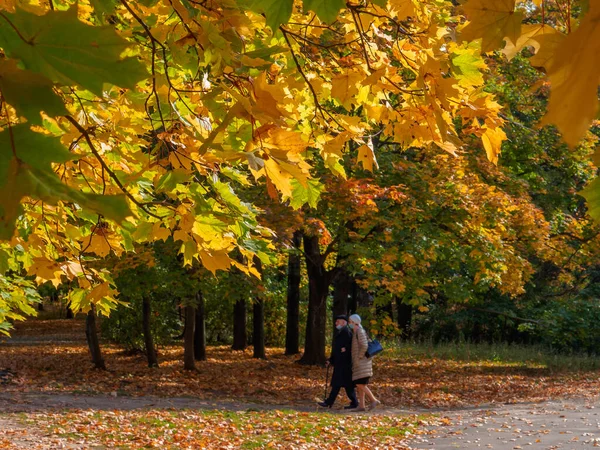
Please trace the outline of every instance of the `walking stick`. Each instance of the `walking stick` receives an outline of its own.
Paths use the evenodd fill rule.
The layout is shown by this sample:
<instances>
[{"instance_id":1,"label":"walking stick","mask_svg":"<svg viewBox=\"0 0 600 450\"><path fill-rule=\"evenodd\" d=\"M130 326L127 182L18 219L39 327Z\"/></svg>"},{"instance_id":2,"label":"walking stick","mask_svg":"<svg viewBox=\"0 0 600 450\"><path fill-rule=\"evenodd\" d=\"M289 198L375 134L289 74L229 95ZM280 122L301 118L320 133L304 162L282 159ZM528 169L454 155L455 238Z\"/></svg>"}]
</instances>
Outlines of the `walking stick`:
<instances>
[{"instance_id":1,"label":"walking stick","mask_svg":"<svg viewBox=\"0 0 600 450\"><path fill-rule=\"evenodd\" d=\"M325 383L325 387L324 402L327 398L327 392L329 376L329 371L330 365L327 365L326 376Z\"/></svg>"}]
</instances>

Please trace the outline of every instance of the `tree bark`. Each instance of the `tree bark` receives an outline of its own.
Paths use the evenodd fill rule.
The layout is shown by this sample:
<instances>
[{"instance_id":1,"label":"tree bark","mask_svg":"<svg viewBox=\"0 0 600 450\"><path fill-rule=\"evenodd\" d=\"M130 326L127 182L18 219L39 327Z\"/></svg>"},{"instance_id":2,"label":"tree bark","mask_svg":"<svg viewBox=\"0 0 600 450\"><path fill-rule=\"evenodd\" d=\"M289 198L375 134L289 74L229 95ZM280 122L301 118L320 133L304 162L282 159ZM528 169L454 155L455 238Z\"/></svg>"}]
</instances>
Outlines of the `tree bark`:
<instances>
[{"instance_id":1,"label":"tree bark","mask_svg":"<svg viewBox=\"0 0 600 450\"><path fill-rule=\"evenodd\" d=\"M196 295L197 304L196 307L196 316L194 338L194 356L196 361L202 361L206 360L206 339L205 316L205 304L202 292L198 291Z\"/></svg>"},{"instance_id":2,"label":"tree bark","mask_svg":"<svg viewBox=\"0 0 600 450\"><path fill-rule=\"evenodd\" d=\"M234 306L233 319L233 341L232 350L244 350L247 345L246 318L246 299L241 299L236 302Z\"/></svg>"},{"instance_id":3,"label":"tree bark","mask_svg":"<svg viewBox=\"0 0 600 450\"><path fill-rule=\"evenodd\" d=\"M307 271L309 282L309 292L308 313L305 340L305 346L304 353L299 361L301 364L316 365L322 365L326 362L325 349L326 309L326 301L330 284L331 274L324 269L323 264L323 257L320 253L318 240L318 236L304 236L304 248L306 259Z\"/></svg>"},{"instance_id":4,"label":"tree bark","mask_svg":"<svg viewBox=\"0 0 600 450\"><path fill-rule=\"evenodd\" d=\"M260 299L255 299L253 306L253 358L266 359L265 344L264 315L264 300Z\"/></svg>"},{"instance_id":5,"label":"tree bark","mask_svg":"<svg viewBox=\"0 0 600 450\"><path fill-rule=\"evenodd\" d=\"M393 320L393 306L391 300L390 301L390 302L383 305L379 305L376 307L376 311L377 317L382 319L386 317L388 317Z\"/></svg>"},{"instance_id":6,"label":"tree bark","mask_svg":"<svg viewBox=\"0 0 600 450\"><path fill-rule=\"evenodd\" d=\"M299 353L299 320L300 298L301 266L301 256L295 252L291 252L289 256L288 265L287 307L285 351L285 355L293 355ZM302 231L295 231L293 237L293 244L296 249L299 249L302 242Z\"/></svg>"},{"instance_id":7,"label":"tree bark","mask_svg":"<svg viewBox=\"0 0 600 450\"><path fill-rule=\"evenodd\" d=\"M333 317L340 315L347 315L349 311L349 299L352 295L353 285L353 277L345 269L341 269L338 273L334 282L333 283Z\"/></svg>"},{"instance_id":8,"label":"tree bark","mask_svg":"<svg viewBox=\"0 0 600 450\"><path fill-rule=\"evenodd\" d=\"M410 338L411 325L412 321L412 312L413 308L412 305L407 304L403 303L400 297L396 295L397 317L397 321L399 329L402 333L401 337L404 339Z\"/></svg>"},{"instance_id":9,"label":"tree bark","mask_svg":"<svg viewBox=\"0 0 600 450\"><path fill-rule=\"evenodd\" d=\"M142 325L144 337L144 341L145 345L148 363L148 367L158 367L158 363L156 350L154 345L153 338L151 330L151 305L149 296L144 296L142 300Z\"/></svg>"},{"instance_id":10,"label":"tree bark","mask_svg":"<svg viewBox=\"0 0 600 450\"><path fill-rule=\"evenodd\" d=\"M73 311L70 306L70 301L68 301L66 307L66 319L72 319L74 318L74 314Z\"/></svg>"},{"instance_id":11,"label":"tree bark","mask_svg":"<svg viewBox=\"0 0 600 450\"><path fill-rule=\"evenodd\" d=\"M194 306L190 305L184 308L185 323L184 340L184 370L195 370L194 349L194 332L195 310Z\"/></svg>"},{"instance_id":12,"label":"tree bark","mask_svg":"<svg viewBox=\"0 0 600 450\"><path fill-rule=\"evenodd\" d=\"M96 310L95 305L92 304L90 310L87 315L86 322L86 337L94 366L97 369L106 370L105 362L102 356L99 340L96 327Z\"/></svg>"}]
</instances>

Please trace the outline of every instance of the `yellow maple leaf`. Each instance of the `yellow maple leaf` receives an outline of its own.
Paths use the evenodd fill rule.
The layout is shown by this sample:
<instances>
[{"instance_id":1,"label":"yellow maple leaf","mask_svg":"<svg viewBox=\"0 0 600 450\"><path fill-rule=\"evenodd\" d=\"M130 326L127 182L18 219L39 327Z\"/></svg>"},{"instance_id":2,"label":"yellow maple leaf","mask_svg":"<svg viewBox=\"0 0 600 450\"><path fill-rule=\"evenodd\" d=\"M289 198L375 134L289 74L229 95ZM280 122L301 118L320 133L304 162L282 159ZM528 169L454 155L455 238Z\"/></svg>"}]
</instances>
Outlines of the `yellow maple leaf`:
<instances>
[{"instance_id":1,"label":"yellow maple leaf","mask_svg":"<svg viewBox=\"0 0 600 450\"><path fill-rule=\"evenodd\" d=\"M266 175L268 178L282 194L285 197L292 197L291 175L288 173L283 171L276 161L272 159L265 159L264 162L264 167Z\"/></svg>"},{"instance_id":2,"label":"yellow maple leaf","mask_svg":"<svg viewBox=\"0 0 600 450\"><path fill-rule=\"evenodd\" d=\"M364 169L373 172L373 167L377 168L379 167L376 159L373 147L372 140L371 142L370 138L368 144L361 145L358 149L358 161L362 164Z\"/></svg>"},{"instance_id":3,"label":"yellow maple leaf","mask_svg":"<svg viewBox=\"0 0 600 450\"><path fill-rule=\"evenodd\" d=\"M523 14L515 10L515 0L498 0L494 1L484 0L469 0L463 7L469 22L462 30L461 35L463 40L471 41L482 38L481 51L484 53L503 47L503 41L506 36L513 42L516 42L521 33L521 23L523 18Z\"/></svg>"},{"instance_id":4,"label":"yellow maple leaf","mask_svg":"<svg viewBox=\"0 0 600 450\"><path fill-rule=\"evenodd\" d=\"M575 146L588 130L598 111L598 99L597 92L600 75L600 65L597 60L600 53L600 2L590 2L590 9L581 22L579 27L564 39L556 51L555 57L549 71L549 77L551 84L551 94L546 115L542 121L543 125L551 123L557 125L563 136L564 141L571 146Z\"/></svg>"},{"instance_id":5,"label":"yellow maple leaf","mask_svg":"<svg viewBox=\"0 0 600 450\"><path fill-rule=\"evenodd\" d=\"M155 222L152 228L152 239L156 241L157 240L161 240L166 241L171 235L171 231L164 227L162 227L160 222Z\"/></svg>"},{"instance_id":6,"label":"yellow maple leaf","mask_svg":"<svg viewBox=\"0 0 600 450\"><path fill-rule=\"evenodd\" d=\"M502 51L506 55L509 60L525 47L534 47L535 55L529 59L532 66L549 68L557 47L566 36L547 24L531 24L529 25L523 25L521 34L515 43L509 40Z\"/></svg>"},{"instance_id":7,"label":"yellow maple leaf","mask_svg":"<svg viewBox=\"0 0 600 450\"><path fill-rule=\"evenodd\" d=\"M295 154L300 153L306 150L308 143L303 139L301 134L294 131L287 130L271 125L260 127L255 133L255 139L260 146L267 149L276 149Z\"/></svg>"},{"instance_id":8,"label":"yellow maple leaf","mask_svg":"<svg viewBox=\"0 0 600 450\"><path fill-rule=\"evenodd\" d=\"M87 298L89 301L95 303L103 299L103 298L111 296L114 292L110 287L109 282L104 282L97 285L88 293Z\"/></svg>"},{"instance_id":9,"label":"yellow maple leaf","mask_svg":"<svg viewBox=\"0 0 600 450\"><path fill-rule=\"evenodd\" d=\"M501 151L501 146L503 141L506 140L506 133L499 127L494 128L486 128L486 129L482 136L482 141L488 158L492 163L497 164L498 160L498 156Z\"/></svg>"},{"instance_id":10,"label":"yellow maple leaf","mask_svg":"<svg viewBox=\"0 0 600 450\"><path fill-rule=\"evenodd\" d=\"M365 77L364 73L359 72L355 70L349 70L344 73L334 76L331 81L332 83L331 93L332 97L336 99L346 108L350 108L351 102L358 92L358 85Z\"/></svg>"},{"instance_id":11,"label":"yellow maple leaf","mask_svg":"<svg viewBox=\"0 0 600 450\"><path fill-rule=\"evenodd\" d=\"M281 98L278 99L277 93L273 89L274 87L268 84L266 80L266 75L264 71L259 77L257 77L253 84L253 91L256 101L256 102L252 109L254 116L256 113L263 114L271 118L276 120L281 118L283 114L278 105Z\"/></svg>"},{"instance_id":12,"label":"yellow maple leaf","mask_svg":"<svg viewBox=\"0 0 600 450\"><path fill-rule=\"evenodd\" d=\"M215 274L217 270L228 270L232 263L232 259L228 256L227 251L212 251L200 250L199 253L200 258L204 267L208 270Z\"/></svg>"},{"instance_id":13,"label":"yellow maple leaf","mask_svg":"<svg viewBox=\"0 0 600 450\"><path fill-rule=\"evenodd\" d=\"M416 16L416 9L414 4L412 0L389 0L389 7L393 14L397 20L403 21L411 17Z\"/></svg>"},{"instance_id":14,"label":"yellow maple leaf","mask_svg":"<svg viewBox=\"0 0 600 450\"><path fill-rule=\"evenodd\" d=\"M33 263L28 269L28 274L36 274L36 283L43 283L50 280L56 288L61 282L60 278L63 273L62 269L57 262L41 257L38 258L34 258Z\"/></svg>"},{"instance_id":15,"label":"yellow maple leaf","mask_svg":"<svg viewBox=\"0 0 600 450\"><path fill-rule=\"evenodd\" d=\"M84 239L82 246L82 250L87 253L92 252L101 257L107 256L111 252L111 247L106 237L102 232L96 232Z\"/></svg>"}]
</instances>

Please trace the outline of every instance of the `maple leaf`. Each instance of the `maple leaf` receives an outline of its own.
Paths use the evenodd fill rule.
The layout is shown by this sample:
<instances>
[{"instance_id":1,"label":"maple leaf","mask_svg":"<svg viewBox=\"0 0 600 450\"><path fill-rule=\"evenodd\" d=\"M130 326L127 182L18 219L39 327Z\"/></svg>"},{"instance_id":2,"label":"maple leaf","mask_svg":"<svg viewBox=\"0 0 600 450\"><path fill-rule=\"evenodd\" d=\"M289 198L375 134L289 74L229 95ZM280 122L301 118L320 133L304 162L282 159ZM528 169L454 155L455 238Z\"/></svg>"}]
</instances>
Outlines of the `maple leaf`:
<instances>
[{"instance_id":1,"label":"maple leaf","mask_svg":"<svg viewBox=\"0 0 600 450\"><path fill-rule=\"evenodd\" d=\"M506 135L504 131L499 127L495 128L486 128L486 129L482 136L482 141L488 158L492 163L497 164L499 155L501 151L502 142L506 140Z\"/></svg>"},{"instance_id":2,"label":"maple leaf","mask_svg":"<svg viewBox=\"0 0 600 450\"><path fill-rule=\"evenodd\" d=\"M358 161L362 164L364 169L373 172L373 167L378 168L378 164L375 155L372 141L373 140L369 139L369 143L361 145L358 149Z\"/></svg>"},{"instance_id":3,"label":"maple leaf","mask_svg":"<svg viewBox=\"0 0 600 450\"><path fill-rule=\"evenodd\" d=\"M326 23L330 23L334 21L337 17L340 10L346 6L344 0L303 0L303 5L305 10L310 10L314 11L321 20Z\"/></svg>"},{"instance_id":4,"label":"maple leaf","mask_svg":"<svg viewBox=\"0 0 600 450\"><path fill-rule=\"evenodd\" d=\"M349 70L344 73L337 75L331 79L332 82L331 95L338 100L342 105L348 109L350 108L352 101L358 92L358 84L364 76L359 71L353 70Z\"/></svg>"},{"instance_id":5,"label":"maple leaf","mask_svg":"<svg viewBox=\"0 0 600 450\"><path fill-rule=\"evenodd\" d=\"M42 124L42 119L39 111L43 111L50 116L66 115L68 112L63 102L52 90L53 84L49 79L41 75L25 70L19 69L15 60L8 60L2 59L0 62L0 90L5 100L15 108L18 113L26 117L31 123L39 125Z\"/></svg>"},{"instance_id":6,"label":"maple leaf","mask_svg":"<svg viewBox=\"0 0 600 450\"><path fill-rule=\"evenodd\" d=\"M509 60L525 47L533 47L535 54L529 60L532 65L536 67L542 67L549 69L558 46L566 36L547 24L532 24L530 25L523 25L521 34L515 43L509 40L502 51L506 55Z\"/></svg>"},{"instance_id":7,"label":"maple leaf","mask_svg":"<svg viewBox=\"0 0 600 450\"><path fill-rule=\"evenodd\" d=\"M465 87L482 85L484 81L481 69L485 69L487 66L479 54L480 52L479 45L476 43L470 43L468 45L454 49L450 57L459 86L463 86Z\"/></svg>"},{"instance_id":8,"label":"maple leaf","mask_svg":"<svg viewBox=\"0 0 600 450\"><path fill-rule=\"evenodd\" d=\"M103 84L109 82L123 87L134 88L136 83L147 77L145 68L134 58L121 59L120 55L130 44L117 34L112 27L94 27L79 21L77 17L77 8L72 8L68 11L50 11L41 17L18 8L14 14L5 13L14 27L4 26L0 28L0 44L7 54L22 61L26 68L39 73L56 82L66 85L78 84L101 96Z\"/></svg>"},{"instance_id":9,"label":"maple leaf","mask_svg":"<svg viewBox=\"0 0 600 450\"><path fill-rule=\"evenodd\" d=\"M596 64L597 57L600 53L600 6L597 2L590 4L590 9L576 30L565 38L557 49L549 73L549 77L551 84L551 94L547 109L547 113L541 124L555 124L562 133L564 141L571 146L575 146L585 134L598 112L598 100L597 91L600 78L600 65Z\"/></svg>"},{"instance_id":10,"label":"maple leaf","mask_svg":"<svg viewBox=\"0 0 600 450\"><path fill-rule=\"evenodd\" d=\"M516 43L521 33L521 23L523 19L523 13L519 11L515 11L515 0L499 0L492 2L485 0L469 0L462 6L469 21L469 22L462 30L460 35L463 40L471 41L482 38L481 52L486 53L502 47L504 38L506 37Z\"/></svg>"}]
</instances>

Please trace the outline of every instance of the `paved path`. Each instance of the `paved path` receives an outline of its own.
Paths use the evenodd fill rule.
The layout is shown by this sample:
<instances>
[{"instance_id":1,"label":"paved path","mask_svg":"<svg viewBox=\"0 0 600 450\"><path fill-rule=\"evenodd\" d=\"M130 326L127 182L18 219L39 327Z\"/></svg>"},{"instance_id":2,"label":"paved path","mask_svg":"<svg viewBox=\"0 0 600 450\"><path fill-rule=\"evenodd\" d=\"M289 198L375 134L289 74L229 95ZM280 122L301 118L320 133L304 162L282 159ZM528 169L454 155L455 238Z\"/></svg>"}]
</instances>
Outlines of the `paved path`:
<instances>
[{"instance_id":1,"label":"paved path","mask_svg":"<svg viewBox=\"0 0 600 450\"><path fill-rule=\"evenodd\" d=\"M576 449L600 447L600 399L589 400L575 399L552 401L534 404L497 405L456 410L404 410L389 408L378 409L376 414L422 414L433 413L447 425L425 427L427 432L397 444L399 448L447 450L454 449ZM31 438L20 427L13 414L32 411L64 409L124 410L143 409L224 409L234 411L288 409L303 411L316 411L314 404L288 405L270 405L218 400L213 401L182 397L175 398L90 396L66 394L22 393L0 393L0 411L9 415L0 416L0 429L10 427L14 430L11 437L13 444L24 444ZM83 448L74 444L66 448ZM349 414L340 409L339 414Z\"/></svg>"},{"instance_id":2,"label":"paved path","mask_svg":"<svg viewBox=\"0 0 600 450\"><path fill-rule=\"evenodd\" d=\"M406 443L412 448L441 450L458 449L576 449L600 447L600 403L599 399L558 400L534 404L512 404L462 410L438 412L447 419L448 426L429 428L431 434L415 437Z\"/></svg>"}]
</instances>

